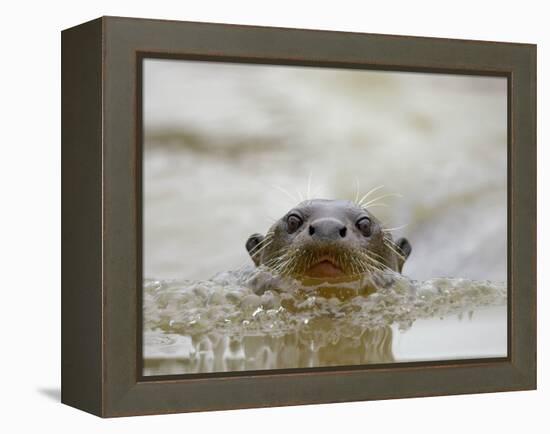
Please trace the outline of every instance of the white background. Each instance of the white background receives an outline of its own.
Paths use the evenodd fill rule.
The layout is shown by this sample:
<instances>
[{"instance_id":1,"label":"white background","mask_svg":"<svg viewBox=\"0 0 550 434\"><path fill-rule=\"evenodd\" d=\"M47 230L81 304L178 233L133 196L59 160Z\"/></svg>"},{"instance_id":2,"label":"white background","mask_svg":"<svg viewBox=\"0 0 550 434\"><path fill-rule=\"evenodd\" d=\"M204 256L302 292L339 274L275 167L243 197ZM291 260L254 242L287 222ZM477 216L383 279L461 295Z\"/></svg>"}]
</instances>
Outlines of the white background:
<instances>
[{"instance_id":1,"label":"white background","mask_svg":"<svg viewBox=\"0 0 550 434\"><path fill-rule=\"evenodd\" d=\"M1 189L0 235L2 308L0 312L2 393L0 428L3 432L49 431L54 432L194 432L332 432L347 429L357 432L420 432L424 433L507 432L548 432L549 382L547 352L542 344L548 341L548 297L544 294L550 273L544 266L548 259L549 232L542 226L550 211L543 197L550 178L542 169L550 166L549 155L543 146L546 136L544 105L549 102L548 87L542 71L548 73L546 53L549 48L548 13L542 1L486 2L462 0L458 2L426 1L334 1L330 2L266 1L131 1L95 0L86 2L20 1L3 2L2 11L2 65L0 69L1 145L0 169ZM60 30L102 15L113 15L398 34L538 43L539 167L539 391L524 392L292 407L103 420L59 404L60 354Z\"/></svg>"}]
</instances>

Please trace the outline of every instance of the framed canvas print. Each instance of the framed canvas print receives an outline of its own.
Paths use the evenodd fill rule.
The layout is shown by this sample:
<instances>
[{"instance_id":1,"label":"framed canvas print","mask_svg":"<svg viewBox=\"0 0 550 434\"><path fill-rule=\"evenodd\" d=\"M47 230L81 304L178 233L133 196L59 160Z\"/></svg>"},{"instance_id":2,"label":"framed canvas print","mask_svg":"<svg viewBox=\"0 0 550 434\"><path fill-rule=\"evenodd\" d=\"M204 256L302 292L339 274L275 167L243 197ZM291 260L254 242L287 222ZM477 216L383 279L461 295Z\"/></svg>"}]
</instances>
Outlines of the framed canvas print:
<instances>
[{"instance_id":1,"label":"framed canvas print","mask_svg":"<svg viewBox=\"0 0 550 434\"><path fill-rule=\"evenodd\" d=\"M62 31L62 402L104 417L130 415L534 389L536 385L536 51L535 45L106 17Z\"/></svg>"}]
</instances>

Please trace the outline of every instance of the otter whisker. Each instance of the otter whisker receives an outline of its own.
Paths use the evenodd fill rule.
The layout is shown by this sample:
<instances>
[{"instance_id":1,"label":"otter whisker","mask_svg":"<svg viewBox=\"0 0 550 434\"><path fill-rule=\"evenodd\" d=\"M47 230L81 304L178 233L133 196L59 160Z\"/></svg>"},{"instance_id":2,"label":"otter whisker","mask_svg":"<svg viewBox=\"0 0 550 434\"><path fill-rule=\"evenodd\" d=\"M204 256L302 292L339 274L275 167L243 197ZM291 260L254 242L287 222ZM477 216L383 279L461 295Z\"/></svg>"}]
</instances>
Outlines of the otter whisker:
<instances>
[{"instance_id":1,"label":"otter whisker","mask_svg":"<svg viewBox=\"0 0 550 434\"><path fill-rule=\"evenodd\" d=\"M268 246L273 242L273 238L272 235L268 234L257 244L251 249L250 253L251 257L257 256L260 253Z\"/></svg>"},{"instance_id":2,"label":"otter whisker","mask_svg":"<svg viewBox=\"0 0 550 434\"><path fill-rule=\"evenodd\" d=\"M294 203L298 202L298 198L293 195L287 190L280 186L276 185L272 185L272 188L274 188L285 194L290 200L291 198L292 203Z\"/></svg>"},{"instance_id":3,"label":"otter whisker","mask_svg":"<svg viewBox=\"0 0 550 434\"><path fill-rule=\"evenodd\" d=\"M369 205L369 207L388 207L389 205L385 203L376 203Z\"/></svg>"},{"instance_id":4,"label":"otter whisker","mask_svg":"<svg viewBox=\"0 0 550 434\"><path fill-rule=\"evenodd\" d=\"M353 260L350 259L347 254L343 256L345 256L346 266L345 270L349 270L351 271L351 275L353 276L357 274L357 270Z\"/></svg>"},{"instance_id":5,"label":"otter whisker","mask_svg":"<svg viewBox=\"0 0 550 434\"><path fill-rule=\"evenodd\" d=\"M298 261L292 261L288 270L288 275L292 275L297 267L298 263Z\"/></svg>"},{"instance_id":6,"label":"otter whisker","mask_svg":"<svg viewBox=\"0 0 550 434\"><path fill-rule=\"evenodd\" d=\"M282 255L282 256L274 258L264 263L264 265L270 268L274 269L289 259L286 255Z\"/></svg>"},{"instance_id":7,"label":"otter whisker","mask_svg":"<svg viewBox=\"0 0 550 434\"><path fill-rule=\"evenodd\" d=\"M360 187L359 185L359 181L358 177L355 177L355 197L354 201L357 205L359 198L359 191Z\"/></svg>"},{"instance_id":8,"label":"otter whisker","mask_svg":"<svg viewBox=\"0 0 550 434\"><path fill-rule=\"evenodd\" d=\"M405 224L403 225L391 228L382 229L383 232L390 232L402 229L408 226L409 226L409 224Z\"/></svg>"},{"instance_id":9,"label":"otter whisker","mask_svg":"<svg viewBox=\"0 0 550 434\"><path fill-rule=\"evenodd\" d=\"M359 201L356 201L356 203L360 208L362 205L363 201L367 199L370 195L376 191L380 190L380 189L384 188L384 185L380 185L370 190L364 195L363 195Z\"/></svg>"},{"instance_id":10,"label":"otter whisker","mask_svg":"<svg viewBox=\"0 0 550 434\"><path fill-rule=\"evenodd\" d=\"M259 242L252 248L257 249L258 249L264 246L269 243L273 242L273 238L269 237L270 238L266 237L264 239Z\"/></svg>"},{"instance_id":11,"label":"otter whisker","mask_svg":"<svg viewBox=\"0 0 550 434\"><path fill-rule=\"evenodd\" d=\"M376 291L379 291L381 289L376 279L371 276L369 278L369 282Z\"/></svg>"},{"instance_id":12,"label":"otter whisker","mask_svg":"<svg viewBox=\"0 0 550 434\"><path fill-rule=\"evenodd\" d=\"M391 269L385 264L371 257L370 258L368 254L366 256L365 254L365 259L369 262L370 262L374 269L381 271L386 271Z\"/></svg>"},{"instance_id":13,"label":"otter whisker","mask_svg":"<svg viewBox=\"0 0 550 434\"><path fill-rule=\"evenodd\" d=\"M292 256L291 258L290 255L284 255L280 257L273 261L268 263L268 265L274 268L276 268L282 266L283 264L292 260Z\"/></svg>"},{"instance_id":14,"label":"otter whisker","mask_svg":"<svg viewBox=\"0 0 550 434\"><path fill-rule=\"evenodd\" d=\"M305 267L310 268L313 264L314 257L312 253L312 252L308 252L307 259L307 266Z\"/></svg>"},{"instance_id":15,"label":"otter whisker","mask_svg":"<svg viewBox=\"0 0 550 434\"><path fill-rule=\"evenodd\" d=\"M300 202L303 202L304 200L304 198L301 192L296 188L295 190L298 195L298 196L300 200Z\"/></svg>"},{"instance_id":16,"label":"otter whisker","mask_svg":"<svg viewBox=\"0 0 550 434\"><path fill-rule=\"evenodd\" d=\"M364 266L367 267L367 271L371 271L371 273L374 269L382 271L389 269L389 267L385 264L371 257L370 254L374 252L366 253L368 252L361 252L360 255L363 260L364 258Z\"/></svg>"},{"instance_id":17,"label":"otter whisker","mask_svg":"<svg viewBox=\"0 0 550 434\"><path fill-rule=\"evenodd\" d=\"M369 259L372 262L376 262L382 269L387 270L392 269L388 266L387 262L387 258L374 252L368 252L366 255Z\"/></svg>"},{"instance_id":18,"label":"otter whisker","mask_svg":"<svg viewBox=\"0 0 550 434\"><path fill-rule=\"evenodd\" d=\"M255 269L255 273L250 276L250 278L254 278L266 271L266 269L270 270L271 269L267 263L263 263L263 264Z\"/></svg>"},{"instance_id":19,"label":"otter whisker","mask_svg":"<svg viewBox=\"0 0 550 434\"><path fill-rule=\"evenodd\" d=\"M364 256L365 261L361 261L360 263L361 271L362 269L362 274L364 274L368 271L371 275L373 273L376 268L375 266L369 263L369 259L368 256Z\"/></svg>"},{"instance_id":20,"label":"otter whisker","mask_svg":"<svg viewBox=\"0 0 550 434\"><path fill-rule=\"evenodd\" d=\"M251 256L255 256L259 255L259 254L273 243L273 240L271 240L271 241L262 245L259 249L257 247L251 254Z\"/></svg>"},{"instance_id":21,"label":"otter whisker","mask_svg":"<svg viewBox=\"0 0 550 434\"><path fill-rule=\"evenodd\" d=\"M366 253L367 255L376 257L380 259L381 261L385 261L387 259L384 256L378 253L372 251L368 251L370 252Z\"/></svg>"},{"instance_id":22,"label":"otter whisker","mask_svg":"<svg viewBox=\"0 0 550 434\"><path fill-rule=\"evenodd\" d=\"M371 272L371 269L369 265L364 262L360 261L356 261L357 263L358 273L356 274L361 275L363 275L368 272Z\"/></svg>"},{"instance_id":23,"label":"otter whisker","mask_svg":"<svg viewBox=\"0 0 550 434\"><path fill-rule=\"evenodd\" d=\"M272 233L268 233L258 244L259 245L268 241L274 240L273 239L273 235Z\"/></svg>"},{"instance_id":24,"label":"otter whisker","mask_svg":"<svg viewBox=\"0 0 550 434\"><path fill-rule=\"evenodd\" d=\"M356 258L358 257L353 256L348 253L346 253L345 258L347 262L351 268L352 274L352 276L358 276L362 274L363 268L364 268L362 263Z\"/></svg>"},{"instance_id":25,"label":"otter whisker","mask_svg":"<svg viewBox=\"0 0 550 434\"><path fill-rule=\"evenodd\" d=\"M383 195L371 200L367 202L362 204L363 209L364 208L367 208L376 202L382 199L390 197L399 197L399 198L403 197L401 194L397 193L390 193Z\"/></svg>"},{"instance_id":26,"label":"otter whisker","mask_svg":"<svg viewBox=\"0 0 550 434\"><path fill-rule=\"evenodd\" d=\"M375 265L369 263L370 258L367 256L365 256L366 261L362 263L363 270L363 274L367 272L370 274L371 274L377 269Z\"/></svg>"},{"instance_id":27,"label":"otter whisker","mask_svg":"<svg viewBox=\"0 0 550 434\"><path fill-rule=\"evenodd\" d=\"M283 274L283 270L291 263L293 259L292 256L286 253L279 258L278 258L271 264L269 266L272 270L278 273L281 272L281 274Z\"/></svg>"},{"instance_id":28,"label":"otter whisker","mask_svg":"<svg viewBox=\"0 0 550 434\"><path fill-rule=\"evenodd\" d=\"M367 271L374 271L379 266L383 266L383 264L379 263L371 257L370 258L369 254L364 252L361 256L361 259L363 259L362 263L364 267Z\"/></svg>"},{"instance_id":29,"label":"otter whisker","mask_svg":"<svg viewBox=\"0 0 550 434\"><path fill-rule=\"evenodd\" d=\"M284 263L280 269L280 273L283 275L288 276L292 275L292 272L296 262L292 260L289 261Z\"/></svg>"},{"instance_id":30,"label":"otter whisker","mask_svg":"<svg viewBox=\"0 0 550 434\"><path fill-rule=\"evenodd\" d=\"M278 251L274 252L275 256L275 257L263 262L262 266L263 265L268 268L272 268L280 263L284 260L287 259L287 254L286 252L281 254L279 254L285 250L283 249L279 249Z\"/></svg>"},{"instance_id":31,"label":"otter whisker","mask_svg":"<svg viewBox=\"0 0 550 434\"><path fill-rule=\"evenodd\" d=\"M346 255L347 257L347 259L351 266L353 274L356 275L360 275L361 273L360 266L359 268L358 262L355 258L350 256L351 255Z\"/></svg>"},{"instance_id":32,"label":"otter whisker","mask_svg":"<svg viewBox=\"0 0 550 434\"><path fill-rule=\"evenodd\" d=\"M386 260L384 257L373 252L367 252L369 253L365 253L365 257L367 257L369 261L385 269L386 269L390 268L383 262L381 262ZM378 257L380 260L377 259L372 256Z\"/></svg>"},{"instance_id":33,"label":"otter whisker","mask_svg":"<svg viewBox=\"0 0 550 434\"><path fill-rule=\"evenodd\" d=\"M249 267L249 262L247 261L242 261L235 269L235 271L243 271ZM262 245L266 240L267 236L256 246L256 247ZM253 258L257 253L258 252L253 252L249 255ZM254 277L259 273L257 272L253 274L252 277Z\"/></svg>"},{"instance_id":34,"label":"otter whisker","mask_svg":"<svg viewBox=\"0 0 550 434\"><path fill-rule=\"evenodd\" d=\"M404 255L400 252L400 248L392 242L388 241L390 240L385 239L384 242L384 243L388 249L389 249L394 253L400 258L403 260L405 260L406 259Z\"/></svg>"}]
</instances>

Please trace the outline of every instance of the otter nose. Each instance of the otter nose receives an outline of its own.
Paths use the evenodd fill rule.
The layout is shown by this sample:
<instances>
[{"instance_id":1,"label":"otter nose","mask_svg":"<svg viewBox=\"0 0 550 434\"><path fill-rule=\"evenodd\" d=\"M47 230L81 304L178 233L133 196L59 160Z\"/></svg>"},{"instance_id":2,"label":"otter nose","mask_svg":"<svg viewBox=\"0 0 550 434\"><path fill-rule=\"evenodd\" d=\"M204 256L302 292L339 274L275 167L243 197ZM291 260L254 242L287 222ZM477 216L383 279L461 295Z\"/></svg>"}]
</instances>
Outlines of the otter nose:
<instances>
[{"instance_id":1,"label":"otter nose","mask_svg":"<svg viewBox=\"0 0 550 434\"><path fill-rule=\"evenodd\" d=\"M337 240L346 236L347 232L347 227L340 221L336 219L330 218L323 218L314 221L310 224L309 229L309 233L311 237L320 240L328 240L332 241Z\"/></svg>"}]
</instances>

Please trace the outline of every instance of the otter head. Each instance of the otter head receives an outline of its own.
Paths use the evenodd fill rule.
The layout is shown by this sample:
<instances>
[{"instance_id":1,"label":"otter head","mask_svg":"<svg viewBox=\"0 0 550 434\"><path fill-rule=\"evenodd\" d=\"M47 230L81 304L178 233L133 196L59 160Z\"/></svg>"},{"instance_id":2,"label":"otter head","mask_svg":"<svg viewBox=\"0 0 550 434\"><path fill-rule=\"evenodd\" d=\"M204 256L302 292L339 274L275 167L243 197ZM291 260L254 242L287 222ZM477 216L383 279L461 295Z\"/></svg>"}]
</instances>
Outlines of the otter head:
<instances>
[{"instance_id":1,"label":"otter head","mask_svg":"<svg viewBox=\"0 0 550 434\"><path fill-rule=\"evenodd\" d=\"M304 201L292 209L272 226L265 236L258 234L251 235L246 243L246 247L256 266L262 265L269 268L277 274L301 278L339 279L343 277L357 276L377 271L392 270L399 273L411 251L411 246L405 238L401 238L394 242L390 233L383 228L379 220L367 210L350 201L317 199Z\"/></svg>"}]
</instances>

